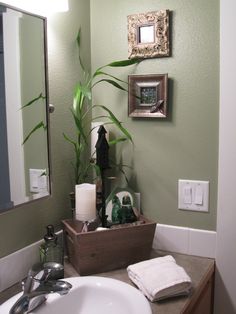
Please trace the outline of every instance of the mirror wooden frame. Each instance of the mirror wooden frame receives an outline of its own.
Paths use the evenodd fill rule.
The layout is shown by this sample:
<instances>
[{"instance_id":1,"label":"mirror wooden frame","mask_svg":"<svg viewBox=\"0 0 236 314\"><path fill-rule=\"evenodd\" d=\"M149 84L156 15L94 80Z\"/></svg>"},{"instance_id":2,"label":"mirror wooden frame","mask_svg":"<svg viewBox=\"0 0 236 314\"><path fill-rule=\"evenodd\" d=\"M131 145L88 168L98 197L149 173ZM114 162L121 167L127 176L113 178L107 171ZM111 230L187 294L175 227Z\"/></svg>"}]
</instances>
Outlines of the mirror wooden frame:
<instances>
[{"instance_id":1,"label":"mirror wooden frame","mask_svg":"<svg viewBox=\"0 0 236 314\"><path fill-rule=\"evenodd\" d=\"M162 10L158 11L130 15L127 17L128 27L128 56L130 59L135 58L149 58L169 56L170 54L169 31L169 10ZM145 28L150 30L153 34L153 35L149 32L148 37L142 41L141 33L142 29L144 30Z\"/></svg>"},{"instance_id":2,"label":"mirror wooden frame","mask_svg":"<svg viewBox=\"0 0 236 314\"><path fill-rule=\"evenodd\" d=\"M138 118L167 118L167 106L168 84L168 74L156 74L152 75L129 75L128 78L129 87L128 102L128 113L129 117Z\"/></svg>"}]
</instances>

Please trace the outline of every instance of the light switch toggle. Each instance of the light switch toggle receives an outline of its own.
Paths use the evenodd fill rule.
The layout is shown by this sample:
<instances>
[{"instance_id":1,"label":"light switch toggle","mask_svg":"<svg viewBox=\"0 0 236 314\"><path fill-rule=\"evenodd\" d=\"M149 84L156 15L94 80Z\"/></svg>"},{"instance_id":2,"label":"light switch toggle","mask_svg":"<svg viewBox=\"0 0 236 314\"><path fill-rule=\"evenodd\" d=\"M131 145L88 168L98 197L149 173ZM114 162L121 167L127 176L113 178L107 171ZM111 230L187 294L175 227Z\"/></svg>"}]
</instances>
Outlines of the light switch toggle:
<instances>
[{"instance_id":1,"label":"light switch toggle","mask_svg":"<svg viewBox=\"0 0 236 314\"><path fill-rule=\"evenodd\" d=\"M203 196L204 194L202 186L199 184L197 184L195 194L195 199L194 203L197 205L203 205Z\"/></svg>"},{"instance_id":2,"label":"light switch toggle","mask_svg":"<svg viewBox=\"0 0 236 314\"><path fill-rule=\"evenodd\" d=\"M186 185L188 186L184 186L183 192L184 196L184 203L187 204L191 204L192 202L192 189L190 185Z\"/></svg>"}]
</instances>

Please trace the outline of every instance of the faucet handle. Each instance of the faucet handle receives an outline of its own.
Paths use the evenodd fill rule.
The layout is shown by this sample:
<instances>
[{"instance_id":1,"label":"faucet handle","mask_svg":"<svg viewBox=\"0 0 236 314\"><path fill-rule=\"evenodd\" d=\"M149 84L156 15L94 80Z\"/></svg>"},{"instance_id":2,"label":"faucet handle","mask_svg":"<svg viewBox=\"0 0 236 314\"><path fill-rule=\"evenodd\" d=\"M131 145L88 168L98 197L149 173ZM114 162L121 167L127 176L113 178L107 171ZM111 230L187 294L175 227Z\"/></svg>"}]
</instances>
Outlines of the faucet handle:
<instances>
[{"instance_id":1,"label":"faucet handle","mask_svg":"<svg viewBox=\"0 0 236 314\"><path fill-rule=\"evenodd\" d=\"M55 279L59 279L63 277L63 272L64 268L62 264L55 262L46 262L44 263L37 263L33 265L28 275L32 277L34 280L42 282L43 281Z\"/></svg>"},{"instance_id":2,"label":"faucet handle","mask_svg":"<svg viewBox=\"0 0 236 314\"><path fill-rule=\"evenodd\" d=\"M64 277L64 268L62 264L55 262L47 262L43 264L43 267L44 273L40 280L40 281L55 280L60 279Z\"/></svg>"}]
</instances>

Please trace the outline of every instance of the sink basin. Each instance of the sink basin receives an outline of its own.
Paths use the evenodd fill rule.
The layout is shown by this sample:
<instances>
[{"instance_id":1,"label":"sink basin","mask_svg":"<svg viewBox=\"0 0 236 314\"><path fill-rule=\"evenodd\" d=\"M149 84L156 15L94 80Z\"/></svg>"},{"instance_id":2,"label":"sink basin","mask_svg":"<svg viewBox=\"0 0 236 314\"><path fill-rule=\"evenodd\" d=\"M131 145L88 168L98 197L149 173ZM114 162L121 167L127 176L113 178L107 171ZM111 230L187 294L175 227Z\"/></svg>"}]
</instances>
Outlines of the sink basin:
<instances>
[{"instance_id":1,"label":"sink basin","mask_svg":"<svg viewBox=\"0 0 236 314\"><path fill-rule=\"evenodd\" d=\"M84 276L80 277L73 277L64 279L68 282L71 283L73 287L67 295L61 296L57 294L50 294L47 299L46 303L45 303L31 313L34 314L63 314L67 313L74 314L102 314L106 313L119 314L151 314L152 312L148 301L140 291L130 285L115 279L95 276ZM0 314L4 314L8 313L10 309L17 299L23 294L19 293L4 303L0 307Z\"/></svg>"}]
</instances>

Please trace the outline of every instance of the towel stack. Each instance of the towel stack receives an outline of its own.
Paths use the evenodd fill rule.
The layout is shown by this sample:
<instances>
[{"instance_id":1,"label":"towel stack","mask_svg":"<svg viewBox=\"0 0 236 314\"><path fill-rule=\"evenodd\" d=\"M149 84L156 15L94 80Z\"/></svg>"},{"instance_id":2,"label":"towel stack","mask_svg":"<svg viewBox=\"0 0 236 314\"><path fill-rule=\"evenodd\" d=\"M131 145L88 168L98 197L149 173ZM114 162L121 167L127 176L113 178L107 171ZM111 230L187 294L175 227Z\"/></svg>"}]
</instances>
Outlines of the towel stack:
<instances>
[{"instance_id":1,"label":"towel stack","mask_svg":"<svg viewBox=\"0 0 236 314\"><path fill-rule=\"evenodd\" d=\"M181 295L185 295L189 294L192 285L191 280L183 268L176 264L175 260L172 256L168 255L168 256L156 258L138 263L128 266L127 270L128 272L128 276L151 302L158 301L170 297Z\"/></svg>"}]
</instances>

